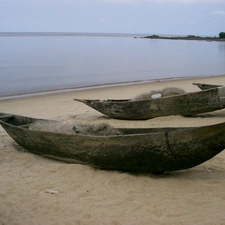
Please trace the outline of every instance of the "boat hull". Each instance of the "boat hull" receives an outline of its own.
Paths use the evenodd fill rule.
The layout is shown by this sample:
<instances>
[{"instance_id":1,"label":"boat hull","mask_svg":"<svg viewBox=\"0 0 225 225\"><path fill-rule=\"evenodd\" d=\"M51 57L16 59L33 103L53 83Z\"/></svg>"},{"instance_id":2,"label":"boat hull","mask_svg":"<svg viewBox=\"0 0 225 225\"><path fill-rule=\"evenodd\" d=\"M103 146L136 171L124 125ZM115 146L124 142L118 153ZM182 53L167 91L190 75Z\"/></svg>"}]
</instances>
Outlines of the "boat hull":
<instances>
[{"instance_id":1,"label":"boat hull","mask_svg":"<svg viewBox=\"0 0 225 225\"><path fill-rule=\"evenodd\" d=\"M0 123L5 130L11 137L16 142L21 146L30 152L44 156L71 163L78 163L90 165L99 168L109 170L141 171L152 172L159 172L180 170L190 168L200 164L215 156L225 148L225 123L205 127L187 128L167 128L137 129L121 129L124 135L102 136L82 135L58 133L43 131L29 130L30 124L37 120L29 117L11 116L3 118L0 117Z\"/></svg>"},{"instance_id":2,"label":"boat hull","mask_svg":"<svg viewBox=\"0 0 225 225\"><path fill-rule=\"evenodd\" d=\"M134 101L129 100L108 100L102 101L98 100L78 99L74 99L75 101L79 101L108 116L112 118L118 119L135 120L144 120L164 116L175 115L190 116L213 111L225 108L225 101L224 94L225 88L221 87L208 90L190 93L175 96L163 97L154 99Z\"/></svg>"},{"instance_id":3,"label":"boat hull","mask_svg":"<svg viewBox=\"0 0 225 225\"><path fill-rule=\"evenodd\" d=\"M206 90L214 88L222 87L224 85L216 85L210 84L198 83L194 83L192 84L197 86L202 90Z\"/></svg>"}]
</instances>

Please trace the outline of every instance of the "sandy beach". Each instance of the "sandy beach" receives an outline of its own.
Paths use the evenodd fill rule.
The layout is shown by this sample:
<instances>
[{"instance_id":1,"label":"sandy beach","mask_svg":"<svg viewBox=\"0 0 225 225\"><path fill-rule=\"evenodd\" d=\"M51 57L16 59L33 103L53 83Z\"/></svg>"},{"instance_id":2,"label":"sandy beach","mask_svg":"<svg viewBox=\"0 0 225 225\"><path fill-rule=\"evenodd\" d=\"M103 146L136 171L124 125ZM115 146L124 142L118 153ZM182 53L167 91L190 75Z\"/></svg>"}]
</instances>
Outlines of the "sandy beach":
<instances>
[{"instance_id":1,"label":"sandy beach","mask_svg":"<svg viewBox=\"0 0 225 225\"><path fill-rule=\"evenodd\" d=\"M154 175L150 173L139 173L120 171L108 171L96 169L85 165L75 164L69 164L53 160L29 153L17 145L0 126L0 225L110 225L165 224L195 224L214 225L225 224L225 155L224 151L208 161L191 169L167 173L160 175ZM72 120L82 122L105 122L116 127L164 127L201 126L223 122L225 118L225 109L209 113L196 117L168 116L142 121L129 121L112 119L79 102L72 101L76 98L103 99L125 99L152 90L158 90L168 87L178 87L183 89L187 92L193 92L201 90L191 83L196 82L214 84L225 84L225 75L211 77L156 81L147 83L95 88L58 93L0 100L0 112L10 113L39 118L62 120Z\"/></svg>"}]
</instances>

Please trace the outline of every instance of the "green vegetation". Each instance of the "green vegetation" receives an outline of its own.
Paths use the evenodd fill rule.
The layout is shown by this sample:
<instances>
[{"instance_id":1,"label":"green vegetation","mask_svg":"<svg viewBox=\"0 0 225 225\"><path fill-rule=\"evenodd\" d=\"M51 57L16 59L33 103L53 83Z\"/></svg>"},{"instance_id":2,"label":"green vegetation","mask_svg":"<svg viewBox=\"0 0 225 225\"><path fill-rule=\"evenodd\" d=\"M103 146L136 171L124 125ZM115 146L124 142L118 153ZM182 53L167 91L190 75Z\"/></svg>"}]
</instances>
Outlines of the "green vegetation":
<instances>
[{"instance_id":1,"label":"green vegetation","mask_svg":"<svg viewBox=\"0 0 225 225\"><path fill-rule=\"evenodd\" d=\"M225 38L225 32L220 32L219 34L219 38Z\"/></svg>"},{"instance_id":2,"label":"green vegetation","mask_svg":"<svg viewBox=\"0 0 225 225\"><path fill-rule=\"evenodd\" d=\"M220 32L219 37L218 36L216 37L204 37L192 35L182 36L162 36L156 35L146 36L142 38L158 39L162 39L179 40L191 40L208 41L225 41L225 32Z\"/></svg>"}]
</instances>

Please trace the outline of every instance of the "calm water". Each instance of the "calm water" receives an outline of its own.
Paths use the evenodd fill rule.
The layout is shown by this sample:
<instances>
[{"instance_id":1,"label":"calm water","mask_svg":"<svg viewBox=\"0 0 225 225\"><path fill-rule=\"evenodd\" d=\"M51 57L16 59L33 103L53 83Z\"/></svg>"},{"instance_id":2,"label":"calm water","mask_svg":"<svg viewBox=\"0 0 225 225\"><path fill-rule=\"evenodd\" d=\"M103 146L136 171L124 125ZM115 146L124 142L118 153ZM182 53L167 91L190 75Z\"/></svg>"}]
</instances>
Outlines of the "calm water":
<instances>
[{"instance_id":1,"label":"calm water","mask_svg":"<svg viewBox=\"0 0 225 225\"><path fill-rule=\"evenodd\" d=\"M69 88L74 88L95 85L114 83L138 81L144 81L156 79L196 76L204 76L225 74L225 42L190 41L158 40L135 38L131 35L122 36L106 35L83 35L63 36L53 36L49 35L37 36L0 36L0 96L20 94Z\"/></svg>"}]
</instances>

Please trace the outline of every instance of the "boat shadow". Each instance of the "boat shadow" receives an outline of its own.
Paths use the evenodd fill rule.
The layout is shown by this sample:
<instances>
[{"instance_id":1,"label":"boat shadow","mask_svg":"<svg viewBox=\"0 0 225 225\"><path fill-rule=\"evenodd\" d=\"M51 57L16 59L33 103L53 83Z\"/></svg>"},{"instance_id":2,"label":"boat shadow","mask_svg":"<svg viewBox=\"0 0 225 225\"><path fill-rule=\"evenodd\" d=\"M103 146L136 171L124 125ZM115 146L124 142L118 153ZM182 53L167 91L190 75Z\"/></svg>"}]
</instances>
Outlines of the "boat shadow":
<instances>
[{"instance_id":1,"label":"boat shadow","mask_svg":"<svg viewBox=\"0 0 225 225\"><path fill-rule=\"evenodd\" d=\"M189 118L187 117L194 118L210 118L214 117L217 118L215 117L221 118L225 118L225 110L224 109L216 111L205 113L195 115L185 116L185 117Z\"/></svg>"},{"instance_id":2,"label":"boat shadow","mask_svg":"<svg viewBox=\"0 0 225 225\"><path fill-rule=\"evenodd\" d=\"M222 181L220 180L225 180L225 169L223 168L216 168L212 169L202 168L198 168L198 166L193 168L185 170L175 171L161 173L141 172L128 172L131 176L140 177L142 176L147 177L154 179L167 179L186 180L207 180L211 179L216 180Z\"/></svg>"}]
</instances>

